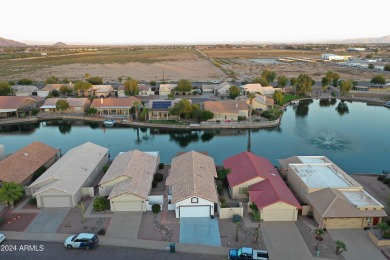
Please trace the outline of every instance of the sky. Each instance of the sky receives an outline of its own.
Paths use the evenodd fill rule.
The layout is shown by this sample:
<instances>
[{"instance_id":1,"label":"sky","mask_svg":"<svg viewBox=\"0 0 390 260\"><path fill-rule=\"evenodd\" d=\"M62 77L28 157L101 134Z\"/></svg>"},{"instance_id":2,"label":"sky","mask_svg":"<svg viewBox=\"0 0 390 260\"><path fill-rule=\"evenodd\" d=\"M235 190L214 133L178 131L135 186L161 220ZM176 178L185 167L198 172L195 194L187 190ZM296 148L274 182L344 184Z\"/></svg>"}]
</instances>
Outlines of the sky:
<instances>
[{"instance_id":1,"label":"sky","mask_svg":"<svg viewBox=\"0 0 390 260\"><path fill-rule=\"evenodd\" d=\"M36 41L49 44L59 42L70 44L80 43L91 44L163 44L232 43L257 43L276 42L280 43L301 42L314 42L369 37L378 37L390 35L390 24L388 18L390 7L390 0L355 1L351 0L292 0L242 0L238 1L224 0L128 0L69 0L65 1L51 0L14 0L1 2L2 13L0 17L0 37L28 43Z\"/></svg>"}]
</instances>

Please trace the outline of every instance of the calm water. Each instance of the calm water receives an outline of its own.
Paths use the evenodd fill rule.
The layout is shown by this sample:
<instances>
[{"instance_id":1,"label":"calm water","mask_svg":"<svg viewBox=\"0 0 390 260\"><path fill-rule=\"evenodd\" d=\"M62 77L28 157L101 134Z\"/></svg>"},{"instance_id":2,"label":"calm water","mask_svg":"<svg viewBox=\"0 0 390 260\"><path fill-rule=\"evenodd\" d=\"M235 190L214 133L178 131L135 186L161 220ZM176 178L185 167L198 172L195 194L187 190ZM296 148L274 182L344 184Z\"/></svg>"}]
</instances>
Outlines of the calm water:
<instances>
[{"instance_id":1,"label":"calm water","mask_svg":"<svg viewBox=\"0 0 390 260\"><path fill-rule=\"evenodd\" d=\"M277 159L298 155L326 155L348 173L378 173L385 169L390 169L390 109L382 107L368 106L364 103L357 102L351 103L325 99L327 100L311 100L301 101L299 105L295 107L289 106L283 117L281 127L263 130L254 130L250 132L251 148L253 152L271 160L273 164L278 165ZM208 151L219 165L223 159L248 149L248 130L182 131L178 131L151 129L117 128L108 128L96 123L49 121L33 124L6 126L0 126L0 144L5 144L6 154L11 153L25 146L34 141L40 141L57 148L61 148L63 153L73 147L88 141L110 148L110 153L112 158L120 152L132 149L138 149L144 151L160 151L162 162L169 163L178 151L196 150L201 151Z\"/></svg>"}]
</instances>

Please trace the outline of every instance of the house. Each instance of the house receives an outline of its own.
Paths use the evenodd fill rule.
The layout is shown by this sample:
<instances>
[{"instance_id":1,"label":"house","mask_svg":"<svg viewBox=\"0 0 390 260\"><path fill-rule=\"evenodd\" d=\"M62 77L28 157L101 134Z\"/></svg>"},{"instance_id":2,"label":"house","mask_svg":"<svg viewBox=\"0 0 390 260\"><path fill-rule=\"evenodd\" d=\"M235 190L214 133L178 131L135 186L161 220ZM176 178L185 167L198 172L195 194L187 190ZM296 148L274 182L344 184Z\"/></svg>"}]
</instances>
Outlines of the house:
<instances>
[{"instance_id":1,"label":"house","mask_svg":"<svg viewBox=\"0 0 390 260\"><path fill-rule=\"evenodd\" d=\"M171 107L173 107L176 103L180 101L182 99L177 99L173 100L150 100L147 106L148 110L148 119L151 120L157 120L164 119L168 120L173 119L178 119L178 116L172 115L171 116L169 111Z\"/></svg>"},{"instance_id":2,"label":"house","mask_svg":"<svg viewBox=\"0 0 390 260\"><path fill-rule=\"evenodd\" d=\"M255 204L259 210L261 218L265 221L297 221L298 211L301 207L298 201L286 185L276 169L269 160L265 158L246 151L223 160L223 165L225 169L230 169L230 172L227 176L229 187L229 191L232 198L249 198L249 204Z\"/></svg>"},{"instance_id":3,"label":"house","mask_svg":"<svg viewBox=\"0 0 390 260\"><path fill-rule=\"evenodd\" d=\"M248 117L248 111L249 111L247 103L245 101L241 100L235 101L237 100L225 100L221 101L205 101L204 104L204 109L210 111L214 113L214 117L207 121L238 121L238 117L244 117L244 118Z\"/></svg>"},{"instance_id":4,"label":"house","mask_svg":"<svg viewBox=\"0 0 390 260\"><path fill-rule=\"evenodd\" d=\"M295 156L285 159L279 160L282 171L286 176L289 184L301 201L309 204L315 218L319 225L330 229L349 228L360 228L374 226L387 214L383 211L384 206L376 200L368 193L364 190L362 186L325 156Z\"/></svg>"},{"instance_id":5,"label":"house","mask_svg":"<svg viewBox=\"0 0 390 260\"><path fill-rule=\"evenodd\" d=\"M240 88L245 96L246 95L249 93L258 93L262 95L269 96L273 96L274 92L281 89L277 88L275 88L271 86L262 87L261 84L257 83L255 84L248 84L240 86Z\"/></svg>"},{"instance_id":6,"label":"house","mask_svg":"<svg viewBox=\"0 0 390 260\"><path fill-rule=\"evenodd\" d=\"M84 91L82 90L78 90L78 95L81 96L87 97L90 96L95 96L105 98L111 95L112 92L114 92L114 90L111 85L92 85L88 90Z\"/></svg>"},{"instance_id":7,"label":"house","mask_svg":"<svg viewBox=\"0 0 390 260\"><path fill-rule=\"evenodd\" d=\"M177 86L177 84L160 84L159 89L159 95L162 96L166 96L172 93L172 92Z\"/></svg>"},{"instance_id":8,"label":"house","mask_svg":"<svg viewBox=\"0 0 390 260\"><path fill-rule=\"evenodd\" d=\"M149 193L151 192L153 178L160 161L158 152L147 153L136 150L132 150L118 155L113 162L108 170L103 177L99 184L99 196L108 196L112 212L121 211L146 211Z\"/></svg>"},{"instance_id":9,"label":"house","mask_svg":"<svg viewBox=\"0 0 390 260\"><path fill-rule=\"evenodd\" d=\"M39 142L34 142L29 145L17 151L6 158L0 162L0 182L13 182L22 184L24 186L28 186L34 178L34 174L42 167L49 168L55 161L57 157L58 150L51 147L43 143Z\"/></svg>"},{"instance_id":10,"label":"house","mask_svg":"<svg viewBox=\"0 0 390 260\"><path fill-rule=\"evenodd\" d=\"M23 96L0 96L0 118L15 117L13 116L20 117L21 117L25 115L28 115L32 109L37 108L42 104L44 99L36 96L25 97Z\"/></svg>"},{"instance_id":11,"label":"house","mask_svg":"<svg viewBox=\"0 0 390 260\"><path fill-rule=\"evenodd\" d=\"M47 98L45 102L39 109L43 112L55 112L57 111L56 106L57 101L61 100L65 100L69 104L69 108L65 111L63 112L68 113L84 113L85 110L89 107L91 103L89 99L87 98Z\"/></svg>"},{"instance_id":12,"label":"house","mask_svg":"<svg viewBox=\"0 0 390 260\"><path fill-rule=\"evenodd\" d=\"M49 94L51 91L55 90L59 91L61 87L62 86L66 86L71 89L73 90L74 88L74 84L46 84L44 88L40 89L37 90L37 94L38 96L46 98Z\"/></svg>"},{"instance_id":13,"label":"house","mask_svg":"<svg viewBox=\"0 0 390 260\"><path fill-rule=\"evenodd\" d=\"M123 89L125 89L124 85L119 85L117 89L117 97L119 98L123 97L127 97L126 93L125 95L125 90Z\"/></svg>"},{"instance_id":14,"label":"house","mask_svg":"<svg viewBox=\"0 0 390 260\"><path fill-rule=\"evenodd\" d=\"M28 194L37 199L37 205L39 208L62 207L75 207L82 197L90 187L97 175L101 172L103 168L108 162L108 149L90 142L87 142L83 144L71 149L64 155L36 180L28 187Z\"/></svg>"},{"instance_id":15,"label":"house","mask_svg":"<svg viewBox=\"0 0 390 260\"><path fill-rule=\"evenodd\" d=\"M130 115L130 111L133 106L134 106L134 102L138 102L138 106L142 106L142 104L139 98L133 97L115 98L109 97L111 98L106 98L94 99L91 105L91 107L97 109L99 115L126 115L126 116Z\"/></svg>"},{"instance_id":16,"label":"house","mask_svg":"<svg viewBox=\"0 0 390 260\"><path fill-rule=\"evenodd\" d=\"M38 89L36 86L32 85L13 85L12 88L16 96L32 96L33 94L37 95L36 93Z\"/></svg>"},{"instance_id":17,"label":"house","mask_svg":"<svg viewBox=\"0 0 390 260\"><path fill-rule=\"evenodd\" d=\"M154 91L151 88L151 86L143 84L139 84L138 86L139 90L139 96L147 96L154 95Z\"/></svg>"},{"instance_id":18,"label":"house","mask_svg":"<svg viewBox=\"0 0 390 260\"><path fill-rule=\"evenodd\" d=\"M171 168L168 176L166 180L166 184L169 188L169 193L172 194L172 199L171 203L175 205L175 212L176 218L191 217L207 217L214 216L214 211L216 203L218 203L218 198L215 181L217 174L214 159L203 154L193 151L178 156L172 159Z\"/></svg>"},{"instance_id":19,"label":"house","mask_svg":"<svg viewBox=\"0 0 390 260\"><path fill-rule=\"evenodd\" d=\"M256 94L255 98L252 101L252 106L254 110L262 111L266 110L274 105L274 99L271 97L263 96L265 95ZM236 100L244 100L248 105L249 108L250 99L246 96L240 96L235 99Z\"/></svg>"},{"instance_id":20,"label":"house","mask_svg":"<svg viewBox=\"0 0 390 260\"><path fill-rule=\"evenodd\" d=\"M223 82L219 84L203 84L202 87L202 92L205 93L213 93L216 95L221 96L225 96L229 95L229 89L231 86L232 85L226 82Z\"/></svg>"}]
</instances>

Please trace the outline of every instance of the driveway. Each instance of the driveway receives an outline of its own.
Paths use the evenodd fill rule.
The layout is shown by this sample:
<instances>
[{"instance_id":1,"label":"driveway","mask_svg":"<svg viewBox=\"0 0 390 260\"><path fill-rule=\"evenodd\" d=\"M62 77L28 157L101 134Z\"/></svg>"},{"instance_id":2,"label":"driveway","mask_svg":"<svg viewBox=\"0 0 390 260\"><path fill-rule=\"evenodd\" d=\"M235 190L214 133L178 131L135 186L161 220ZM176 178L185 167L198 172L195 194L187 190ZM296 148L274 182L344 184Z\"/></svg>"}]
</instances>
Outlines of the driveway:
<instances>
[{"instance_id":1,"label":"driveway","mask_svg":"<svg viewBox=\"0 0 390 260\"><path fill-rule=\"evenodd\" d=\"M111 221L106 234L106 237L119 238L137 238L138 233L142 217L143 212L115 212L112 217Z\"/></svg>"},{"instance_id":2,"label":"driveway","mask_svg":"<svg viewBox=\"0 0 390 260\"><path fill-rule=\"evenodd\" d=\"M266 247L269 252L271 259L276 259L280 260L289 259L315 259L309 250L298 229L294 222L264 222L261 226L261 230Z\"/></svg>"},{"instance_id":3,"label":"driveway","mask_svg":"<svg viewBox=\"0 0 390 260\"><path fill-rule=\"evenodd\" d=\"M180 218L180 243L195 244L207 245L212 246L221 246L220 234L219 230L218 221L216 218L213 219L205 217L207 218Z\"/></svg>"},{"instance_id":4,"label":"driveway","mask_svg":"<svg viewBox=\"0 0 390 260\"><path fill-rule=\"evenodd\" d=\"M26 232L39 233L56 233L59 227L64 220L68 213L70 209L71 208L45 208L40 211L40 212L29 226L27 227Z\"/></svg>"},{"instance_id":5,"label":"driveway","mask_svg":"<svg viewBox=\"0 0 390 260\"><path fill-rule=\"evenodd\" d=\"M385 257L380 251L371 241L368 237L367 231L359 229L342 229L338 230L328 230L328 232L331 236L334 241L339 240L343 241L346 244L347 250L346 252L343 252L343 257L344 256L346 260L364 260L368 259L377 260L385 260Z\"/></svg>"}]
</instances>

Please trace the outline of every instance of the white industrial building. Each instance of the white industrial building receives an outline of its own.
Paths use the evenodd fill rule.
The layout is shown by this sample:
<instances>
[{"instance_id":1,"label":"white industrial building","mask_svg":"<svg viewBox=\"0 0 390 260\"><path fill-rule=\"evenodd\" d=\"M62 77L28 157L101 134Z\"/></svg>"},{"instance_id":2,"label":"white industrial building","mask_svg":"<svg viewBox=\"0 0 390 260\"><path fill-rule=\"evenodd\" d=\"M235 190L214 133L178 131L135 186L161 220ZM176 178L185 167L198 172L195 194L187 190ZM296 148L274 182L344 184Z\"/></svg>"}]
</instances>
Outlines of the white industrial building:
<instances>
[{"instance_id":1,"label":"white industrial building","mask_svg":"<svg viewBox=\"0 0 390 260\"><path fill-rule=\"evenodd\" d=\"M345 59L345 57L344 56L340 56L335 54L322 54L322 58L323 60L336 61L344 61Z\"/></svg>"}]
</instances>

